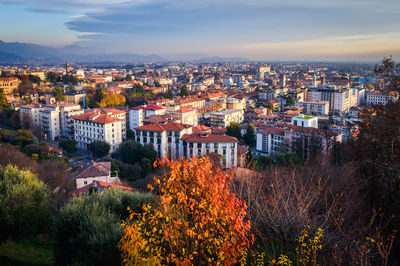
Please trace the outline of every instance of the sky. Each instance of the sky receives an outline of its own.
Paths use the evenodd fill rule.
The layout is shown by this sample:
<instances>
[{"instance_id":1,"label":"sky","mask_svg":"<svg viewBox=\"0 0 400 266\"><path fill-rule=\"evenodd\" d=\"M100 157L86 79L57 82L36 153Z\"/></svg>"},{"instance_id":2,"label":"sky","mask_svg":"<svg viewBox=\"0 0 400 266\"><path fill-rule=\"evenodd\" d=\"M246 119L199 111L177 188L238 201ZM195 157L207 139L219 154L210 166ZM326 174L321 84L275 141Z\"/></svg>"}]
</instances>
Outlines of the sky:
<instances>
[{"instance_id":1,"label":"sky","mask_svg":"<svg viewBox=\"0 0 400 266\"><path fill-rule=\"evenodd\" d=\"M156 54L170 58L194 54L228 57L244 57L252 60L361 61L375 61L391 55L396 59L400 58L400 0L179 0L0 0L0 39L7 42L24 42L55 46L77 45L90 48L93 53L119 53Z\"/></svg>"}]
</instances>

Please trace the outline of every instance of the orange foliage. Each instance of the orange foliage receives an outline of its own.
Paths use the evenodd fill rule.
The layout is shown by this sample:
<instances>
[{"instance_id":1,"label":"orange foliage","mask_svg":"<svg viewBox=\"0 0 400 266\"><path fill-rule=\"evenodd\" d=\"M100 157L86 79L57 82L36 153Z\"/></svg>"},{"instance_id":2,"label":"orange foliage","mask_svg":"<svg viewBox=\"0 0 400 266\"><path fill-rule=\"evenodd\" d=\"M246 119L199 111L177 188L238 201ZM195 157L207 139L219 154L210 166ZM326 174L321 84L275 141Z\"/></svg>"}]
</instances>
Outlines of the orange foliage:
<instances>
[{"instance_id":1,"label":"orange foliage","mask_svg":"<svg viewBox=\"0 0 400 266\"><path fill-rule=\"evenodd\" d=\"M131 213L130 220L124 223L125 235L120 242L124 265L144 265L176 264L181 265L220 264L231 265L237 263L244 255L249 247L253 237L250 233L250 222L245 220L247 207L244 201L240 201L235 194L230 192L229 187L233 176L231 172L226 172L219 169L212 170L212 164L208 158L193 158L189 160L170 161L166 159L156 161L154 165L169 168L169 172L155 179L155 184L159 185L159 205L154 207L147 205L143 207L143 214Z\"/></svg>"}]
</instances>

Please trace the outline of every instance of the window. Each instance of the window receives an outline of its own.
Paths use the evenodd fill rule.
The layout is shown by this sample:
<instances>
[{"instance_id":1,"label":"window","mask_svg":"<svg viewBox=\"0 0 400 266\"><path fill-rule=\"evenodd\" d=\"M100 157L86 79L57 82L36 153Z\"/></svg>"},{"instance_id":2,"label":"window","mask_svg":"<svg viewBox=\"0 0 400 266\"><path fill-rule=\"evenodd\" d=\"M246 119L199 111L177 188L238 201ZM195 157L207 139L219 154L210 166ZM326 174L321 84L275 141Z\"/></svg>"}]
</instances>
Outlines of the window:
<instances>
[{"instance_id":1,"label":"window","mask_svg":"<svg viewBox=\"0 0 400 266\"><path fill-rule=\"evenodd\" d=\"M214 148L218 149L217 148L219 147L219 143L214 143Z\"/></svg>"},{"instance_id":2,"label":"window","mask_svg":"<svg viewBox=\"0 0 400 266\"><path fill-rule=\"evenodd\" d=\"M87 181L84 181L84 185L87 185Z\"/></svg>"}]
</instances>

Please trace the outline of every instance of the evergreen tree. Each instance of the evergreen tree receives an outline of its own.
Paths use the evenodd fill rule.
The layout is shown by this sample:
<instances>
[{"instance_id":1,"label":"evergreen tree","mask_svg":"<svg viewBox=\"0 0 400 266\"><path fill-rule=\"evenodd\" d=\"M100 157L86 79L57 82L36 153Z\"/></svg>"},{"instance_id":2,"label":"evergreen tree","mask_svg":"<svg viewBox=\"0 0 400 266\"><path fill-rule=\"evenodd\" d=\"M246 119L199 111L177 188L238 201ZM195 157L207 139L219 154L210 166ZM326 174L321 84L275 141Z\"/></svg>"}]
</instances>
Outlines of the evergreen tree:
<instances>
[{"instance_id":1,"label":"evergreen tree","mask_svg":"<svg viewBox=\"0 0 400 266\"><path fill-rule=\"evenodd\" d=\"M184 86L181 88L180 95L182 97L184 97L189 96L189 91L186 86Z\"/></svg>"},{"instance_id":2,"label":"evergreen tree","mask_svg":"<svg viewBox=\"0 0 400 266\"><path fill-rule=\"evenodd\" d=\"M0 107L3 107L7 105L7 100L3 89L0 89Z\"/></svg>"},{"instance_id":3,"label":"evergreen tree","mask_svg":"<svg viewBox=\"0 0 400 266\"><path fill-rule=\"evenodd\" d=\"M232 122L227 128L227 135L234 137L237 137L235 138L240 139L242 137L241 134L241 128L239 124L235 122Z\"/></svg>"},{"instance_id":4,"label":"evergreen tree","mask_svg":"<svg viewBox=\"0 0 400 266\"><path fill-rule=\"evenodd\" d=\"M246 132L243 137L244 140L248 146L253 147L256 145L256 136L255 134L254 125L250 124L249 125L247 128Z\"/></svg>"}]
</instances>

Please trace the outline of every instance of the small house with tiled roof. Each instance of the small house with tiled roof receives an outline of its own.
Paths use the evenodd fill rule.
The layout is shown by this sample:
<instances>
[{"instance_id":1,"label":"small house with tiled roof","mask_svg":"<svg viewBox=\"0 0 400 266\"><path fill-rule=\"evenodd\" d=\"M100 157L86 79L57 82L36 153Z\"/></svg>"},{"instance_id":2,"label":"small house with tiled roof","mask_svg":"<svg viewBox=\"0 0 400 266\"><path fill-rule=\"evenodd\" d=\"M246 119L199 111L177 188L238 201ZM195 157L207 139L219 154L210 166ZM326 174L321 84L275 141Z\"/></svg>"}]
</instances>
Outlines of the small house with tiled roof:
<instances>
[{"instance_id":1,"label":"small house with tiled roof","mask_svg":"<svg viewBox=\"0 0 400 266\"><path fill-rule=\"evenodd\" d=\"M83 187L96 181L100 181L104 182L111 183L115 182L119 180L117 176L111 176L111 162L96 162L92 161L85 165L81 165L75 173L73 177L75 181L76 186L77 190Z\"/></svg>"}]
</instances>

